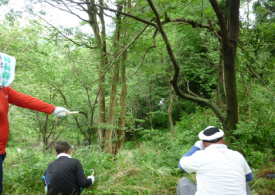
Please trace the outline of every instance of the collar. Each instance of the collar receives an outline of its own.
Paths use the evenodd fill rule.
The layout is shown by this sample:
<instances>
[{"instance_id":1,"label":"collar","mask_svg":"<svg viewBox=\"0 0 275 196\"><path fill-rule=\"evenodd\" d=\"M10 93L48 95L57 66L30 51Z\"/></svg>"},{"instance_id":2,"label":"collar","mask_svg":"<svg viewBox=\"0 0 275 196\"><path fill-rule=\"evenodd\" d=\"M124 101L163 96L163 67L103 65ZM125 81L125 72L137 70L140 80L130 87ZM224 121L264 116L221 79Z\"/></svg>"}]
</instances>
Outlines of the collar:
<instances>
[{"instance_id":1,"label":"collar","mask_svg":"<svg viewBox=\"0 0 275 196\"><path fill-rule=\"evenodd\" d=\"M206 150L211 149L209 150L214 149L227 149L227 146L224 144L212 144L206 148L204 149Z\"/></svg>"},{"instance_id":2,"label":"collar","mask_svg":"<svg viewBox=\"0 0 275 196\"><path fill-rule=\"evenodd\" d=\"M61 157L61 156L65 156L66 157L71 158L71 156L65 153L60 153L59 155L58 153L57 159Z\"/></svg>"}]
</instances>

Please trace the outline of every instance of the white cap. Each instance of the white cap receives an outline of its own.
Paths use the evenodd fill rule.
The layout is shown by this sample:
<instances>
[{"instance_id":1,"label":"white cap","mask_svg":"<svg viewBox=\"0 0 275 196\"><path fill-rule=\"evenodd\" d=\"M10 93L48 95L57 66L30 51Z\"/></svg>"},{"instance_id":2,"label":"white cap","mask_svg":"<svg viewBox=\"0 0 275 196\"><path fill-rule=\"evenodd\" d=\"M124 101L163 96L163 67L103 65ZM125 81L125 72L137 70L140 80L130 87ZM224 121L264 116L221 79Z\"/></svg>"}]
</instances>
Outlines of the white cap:
<instances>
[{"instance_id":1,"label":"white cap","mask_svg":"<svg viewBox=\"0 0 275 196\"><path fill-rule=\"evenodd\" d=\"M218 127L212 126L208 126L207 128L200 132L198 136L201 140L205 141L209 141L214 140L220 138L224 135L224 132L220 129L216 128Z\"/></svg>"}]
</instances>

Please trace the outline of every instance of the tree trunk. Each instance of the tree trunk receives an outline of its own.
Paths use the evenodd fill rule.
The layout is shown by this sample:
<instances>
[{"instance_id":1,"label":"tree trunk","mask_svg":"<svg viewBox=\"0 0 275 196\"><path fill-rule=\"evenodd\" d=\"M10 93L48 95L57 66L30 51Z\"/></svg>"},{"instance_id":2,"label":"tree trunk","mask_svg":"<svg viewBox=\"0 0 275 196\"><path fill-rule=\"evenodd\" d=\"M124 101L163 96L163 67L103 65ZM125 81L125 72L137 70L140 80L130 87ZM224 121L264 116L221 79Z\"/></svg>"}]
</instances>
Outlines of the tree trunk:
<instances>
[{"instance_id":1,"label":"tree trunk","mask_svg":"<svg viewBox=\"0 0 275 196\"><path fill-rule=\"evenodd\" d=\"M114 142L113 150L113 154L116 155L119 153L122 148L125 138L125 134L126 114L126 99L127 91L126 74L126 70L125 61L127 57L127 52L126 50L123 54L121 59L120 60L120 66L122 67L121 72L121 79L122 89L120 101L121 111L119 122L119 127L115 134L116 139ZM124 31L123 35L124 41L124 45L126 45L126 41L128 36L127 30L124 26ZM128 13L130 11L131 7L131 0L128 0L127 5L128 9Z\"/></svg>"},{"instance_id":2,"label":"tree trunk","mask_svg":"<svg viewBox=\"0 0 275 196\"><path fill-rule=\"evenodd\" d=\"M152 81L150 81L149 88L149 103L150 113L149 117L150 115L151 129L153 129L153 118L152 111L153 113L152 109L152 105L151 101L152 97L151 95L152 87L153 83L152 85Z\"/></svg>"},{"instance_id":3,"label":"tree trunk","mask_svg":"<svg viewBox=\"0 0 275 196\"><path fill-rule=\"evenodd\" d=\"M224 71L223 58L222 54L220 54L219 65L218 77L217 90L217 98L216 103L219 108L222 109L224 108L226 102L225 95L226 94L225 91L224 74ZM220 40L220 51L222 51L222 43Z\"/></svg>"},{"instance_id":4,"label":"tree trunk","mask_svg":"<svg viewBox=\"0 0 275 196\"><path fill-rule=\"evenodd\" d=\"M170 86L171 93L170 98L170 104L168 109L168 113L170 125L171 132L170 130L172 137L174 137L174 125L172 115L173 98L174 96L174 89L171 83ZM171 73L173 73L173 68L171 64Z\"/></svg>"},{"instance_id":5,"label":"tree trunk","mask_svg":"<svg viewBox=\"0 0 275 196\"><path fill-rule=\"evenodd\" d=\"M118 154L121 149L124 142L125 137L125 133L126 115L126 97L127 93L126 74L126 68L124 64L125 58L126 60L127 53L124 53L122 58L120 62L121 62L122 69L121 72L121 76L122 90L120 102L121 109L119 129L116 134L116 140L114 143L113 155L114 154Z\"/></svg>"},{"instance_id":6,"label":"tree trunk","mask_svg":"<svg viewBox=\"0 0 275 196\"><path fill-rule=\"evenodd\" d=\"M93 31L95 38L96 43L99 49L99 53L100 63L98 69L99 84L98 87L99 91L98 100L98 108L99 112L98 123L99 124L98 129L98 137L100 145L102 150L105 150L105 143L107 142L105 139L105 128L101 126L103 126L106 122L105 115L105 87L104 82L105 84L104 68L107 63L106 48L106 43L105 38L106 34L105 29L105 23L103 14L103 9L97 9L96 6L92 6L88 3L96 4L94 0L86 0L87 6L87 11L89 18L89 23ZM99 16L101 23L101 28L102 30L100 35L99 27L97 19L97 14L99 10ZM102 0L100 0L100 5L104 5L103 4Z\"/></svg>"},{"instance_id":7,"label":"tree trunk","mask_svg":"<svg viewBox=\"0 0 275 196\"><path fill-rule=\"evenodd\" d=\"M106 130L105 137L105 141L107 142L104 148L104 151L107 153L112 153L113 151L112 146L112 133L113 131L115 111L117 111L117 85L119 81L119 71L120 65L118 62L114 64L113 71L112 87L111 88L110 99L109 112L107 121L108 125L109 128ZM118 12L116 15L117 21L115 35L114 47L116 55L118 54L120 48L119 46L121 30L121 16ZM117 3L117 9L120 11L122 11L122 5L119 3Z\"/></svg>"}]
</instances>

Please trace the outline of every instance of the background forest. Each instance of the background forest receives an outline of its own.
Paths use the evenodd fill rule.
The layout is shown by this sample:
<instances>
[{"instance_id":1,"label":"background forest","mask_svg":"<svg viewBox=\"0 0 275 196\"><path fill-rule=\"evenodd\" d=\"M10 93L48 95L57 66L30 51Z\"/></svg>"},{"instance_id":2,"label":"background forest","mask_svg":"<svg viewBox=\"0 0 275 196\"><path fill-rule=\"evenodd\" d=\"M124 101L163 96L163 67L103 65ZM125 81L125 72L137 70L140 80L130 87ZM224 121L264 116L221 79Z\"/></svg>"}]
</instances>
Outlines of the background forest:
<instances>
[{"instance_id":1,"label":"background forest","mask_svg":"<svg viewBox=\"0 0 275 196\"><path fill-rule=\"evenodd\" d=\"M273 77L275 70L275 2L271 0L240 0L240 17L238 0L116 0L111 1L95 0L76 1L72 0L26 0L21 11L16 10L9 0L0 0L0 51L15 57L17 61L15 79L11 87L18 91L38 98L48 103L66 108L72 111L82 111L88 115L71 115L61 118L10 105L9 115L10 133L6 159L4 163L4 194L44 194L44 186L41 178L49 163L56 158L53 147L56 141L64 140L74 147L72 157L80 160L87 175L92 167L95 171L95 184L84 190L83 194L163 194L167 195L176 194L177 181L184 175L195 181L195 175L182 172L177 166L182 155L188 151L198 139L197 134L211 124L225 130L228 147L243 154L254 174L254 180L249 184L253 194L275 194L275 181L265 177L266 174L275 173L275 113L275 81ZM51 11L57 13L66 12L79 19L79 24L75 26L59 25ZM23 150L19 154L17 148Z\"/></svg>"}]
</instances>

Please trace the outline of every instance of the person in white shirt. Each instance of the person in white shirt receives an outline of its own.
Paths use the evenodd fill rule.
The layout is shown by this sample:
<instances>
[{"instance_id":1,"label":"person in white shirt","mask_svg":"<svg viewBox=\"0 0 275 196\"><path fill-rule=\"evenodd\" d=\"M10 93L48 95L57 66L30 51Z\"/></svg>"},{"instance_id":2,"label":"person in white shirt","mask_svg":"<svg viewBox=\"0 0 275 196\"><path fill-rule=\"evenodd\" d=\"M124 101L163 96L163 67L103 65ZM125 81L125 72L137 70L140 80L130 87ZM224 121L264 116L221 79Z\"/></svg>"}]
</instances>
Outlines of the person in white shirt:
<instances>
[{"instance_id":1,"label":"person in white shirt","mask_svg":"<svg viewBox=\"0 0 275 196\"><path fill-rule=\"evenodd\" d=\"M224 142L223 136L224 132L216 127L214 126L209 126L198 135L201 140L196 142L192 149L184 155L180 160L178 166L180 169L189 173L196 172L196 177L197 185L188 178L181 178L178 183L177 190L177 195L249 195L251 194L249 186L247 182L253 181L253 174L249 166L243 156L239 152L228 149Z\"/></svg>"}]
</instances>

